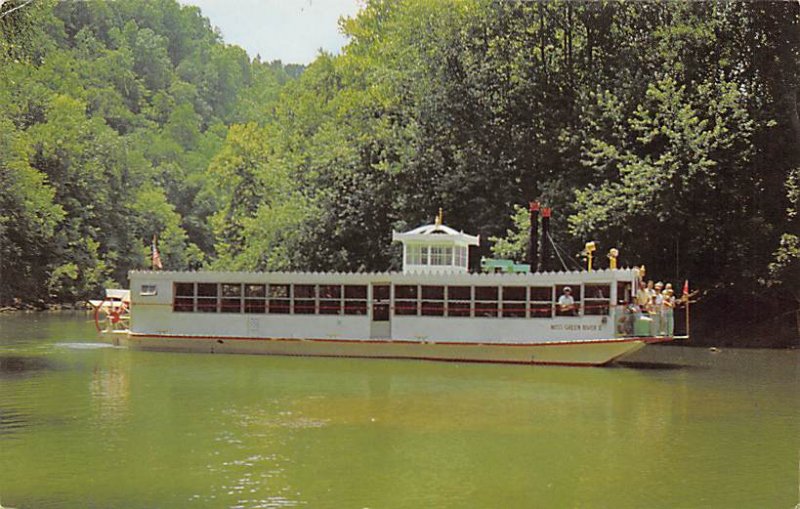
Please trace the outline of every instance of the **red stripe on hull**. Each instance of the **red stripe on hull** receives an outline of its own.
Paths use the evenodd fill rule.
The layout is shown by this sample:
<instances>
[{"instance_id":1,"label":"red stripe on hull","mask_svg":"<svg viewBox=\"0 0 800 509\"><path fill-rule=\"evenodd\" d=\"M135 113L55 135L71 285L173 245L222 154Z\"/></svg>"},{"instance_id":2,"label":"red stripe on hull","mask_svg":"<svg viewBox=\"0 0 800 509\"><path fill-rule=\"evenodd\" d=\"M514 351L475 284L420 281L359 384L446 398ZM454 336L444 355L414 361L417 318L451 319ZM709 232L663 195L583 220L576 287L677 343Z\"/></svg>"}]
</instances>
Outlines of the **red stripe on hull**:
<instances>
[{"instance_id":1,"label":"red stripe on hull","mask_svg":"<svg viewBox=\"0 0 800 509\"><path fill-rule=\"evenodd\" d=\"M533 347L578 345L612 343L621 343L636 342L655 343L672 341L673 337L641 337L618 339L583 340L565 341L558 341L531 343L494 343L431 341L397 340L390 339L372 340L344 339L316 338L281 338L259 337L215 336L132 333L128 335L137 338L173 339L189 340L194 339L213 340L217 339L235 341L305 341L339 343L374 344L410 344L448 346L489 346L512 347Z\"/></svg>"}]
</instances>

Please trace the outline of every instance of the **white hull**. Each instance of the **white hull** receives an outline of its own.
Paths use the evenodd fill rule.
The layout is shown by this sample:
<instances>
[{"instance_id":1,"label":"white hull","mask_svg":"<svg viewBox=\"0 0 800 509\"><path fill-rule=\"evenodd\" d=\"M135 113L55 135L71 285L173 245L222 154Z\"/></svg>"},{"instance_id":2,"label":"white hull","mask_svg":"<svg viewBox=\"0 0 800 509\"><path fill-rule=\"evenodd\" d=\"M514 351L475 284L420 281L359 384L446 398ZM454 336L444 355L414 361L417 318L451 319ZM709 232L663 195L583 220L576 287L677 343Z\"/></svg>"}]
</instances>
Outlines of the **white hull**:
<instances>
[{"instance_id":1,"label":"white hull","mask_svg":"<svg viewBox=\"0 0 800 509\"><path fill-rule=\"evenodd\" d=\"M132 296L130 334L114 336L114 342L137 349L189 352L254 354L301 356L383 358L505 363L603 366L652 342L670 341L671 337L653 337L659 330L637 330L637 336L623 335L622 322L629 317L618 304L617 292L622 285L632 286L635 275L633 269L583 272L512 274L425 273L421 274L386 273L131 272ZM557 306L557 296L570 285L581 302L568 314Z\"/></svg>"},{"instance_id":2,"label":"white hull","mask_svg":"<svg viewBox=\"0 0 800 509\"><path fill-rule=\"evenodd\" d=\"M635 338L519 344L441 343L389 340L295 339L249 338L128 334L114 336L114 342L134 349L181 352L249 354L296 356L349 357L502 363L601 366L640 349L649 343L668 341L673 338Z\"/></svg>"}]
</instances>

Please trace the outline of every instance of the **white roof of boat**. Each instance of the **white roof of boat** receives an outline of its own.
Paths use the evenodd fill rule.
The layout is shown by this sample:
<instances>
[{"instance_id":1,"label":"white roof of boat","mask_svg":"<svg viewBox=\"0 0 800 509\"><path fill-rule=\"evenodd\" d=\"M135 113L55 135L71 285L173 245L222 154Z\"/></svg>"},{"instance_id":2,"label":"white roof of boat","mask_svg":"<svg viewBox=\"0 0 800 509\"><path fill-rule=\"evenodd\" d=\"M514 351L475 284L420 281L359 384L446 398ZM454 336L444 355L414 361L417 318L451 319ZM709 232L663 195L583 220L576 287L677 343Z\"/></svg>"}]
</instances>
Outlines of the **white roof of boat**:
<instances>
[{"instance_id":1,"label":"white roof of boat","mask_svg":"<svg viewBox=\"0 0 800 509\"><path fill-rule=\"evenodd\" d=\"M462 243L468 245L479 245L479 236L474 236L466 234L462 231L458 231L445 225L436 223L423 225L404 233L394 232L392 236L393 241L413 241L434 242L440 240Z\"/></svg>"},{"instance_id":2,"label":"white roof of boat","mask_svg":"<svg viewBox=\"0 0 800 509\"><path fill-rule=\"evenodd\" d=\"M597 283L632 280L636 272L635 268L622 268L620 269L602 269L590 271L557 271L530 273L455 273L451 271L424 270L413 273L407 273L392 271L370 272L359 272L277 271L273 272L243 271L168 271L133 270L128 273L131 280L148 281L246 283L270 282L279 283L326 283L331 284L339 282L343 284L385 283L434 284L454 285L465 284L563 284Z\"/></svg>"}]
</instances>

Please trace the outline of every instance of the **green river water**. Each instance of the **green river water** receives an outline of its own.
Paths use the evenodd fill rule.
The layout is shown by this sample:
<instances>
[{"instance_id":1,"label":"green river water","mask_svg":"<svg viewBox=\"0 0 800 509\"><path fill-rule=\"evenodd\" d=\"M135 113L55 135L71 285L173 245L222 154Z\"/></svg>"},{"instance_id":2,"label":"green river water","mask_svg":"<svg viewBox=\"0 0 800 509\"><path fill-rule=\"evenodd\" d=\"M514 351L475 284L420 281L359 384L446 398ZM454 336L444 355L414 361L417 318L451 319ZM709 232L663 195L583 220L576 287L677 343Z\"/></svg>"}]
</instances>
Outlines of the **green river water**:
<instances>
[{"instance_id":1,"label":"green river water","mask_svg":"<svg viewBox=\"0 0 800 509\"><path fill-rule=\"evenodd\" d=\"M109 346L97 337L87 315L79 312L0 315L0 505L18 508L531 508L793 508L800 500L800 352L651 346L639 353L633 362L609 368L585 368L136 352Z\"/></svg>"}]
</instances>

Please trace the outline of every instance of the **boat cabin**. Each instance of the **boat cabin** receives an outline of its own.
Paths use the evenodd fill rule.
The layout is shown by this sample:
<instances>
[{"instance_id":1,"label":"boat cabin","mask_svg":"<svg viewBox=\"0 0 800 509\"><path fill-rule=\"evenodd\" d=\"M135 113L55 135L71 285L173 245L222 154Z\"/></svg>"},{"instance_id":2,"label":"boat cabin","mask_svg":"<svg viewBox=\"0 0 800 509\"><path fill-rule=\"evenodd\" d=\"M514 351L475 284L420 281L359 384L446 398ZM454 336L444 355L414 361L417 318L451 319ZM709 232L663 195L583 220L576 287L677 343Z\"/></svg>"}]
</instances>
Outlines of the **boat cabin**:
<instances>
[{"instance_id":1,"label":"boat cabin","mask_svg":"<svg viewBox=\"0 0 800 509\"><path fill-rule=\"evenodd\" d=\"M426 272L468 273L469 269L469 246L479 246L479 237L466 234L442 224L442 213L441 208L434 224L423 225L404 233L393 232L391 240L401 242L403 246L403 273L408 274Z\"/></svg>"}]
</instances>

